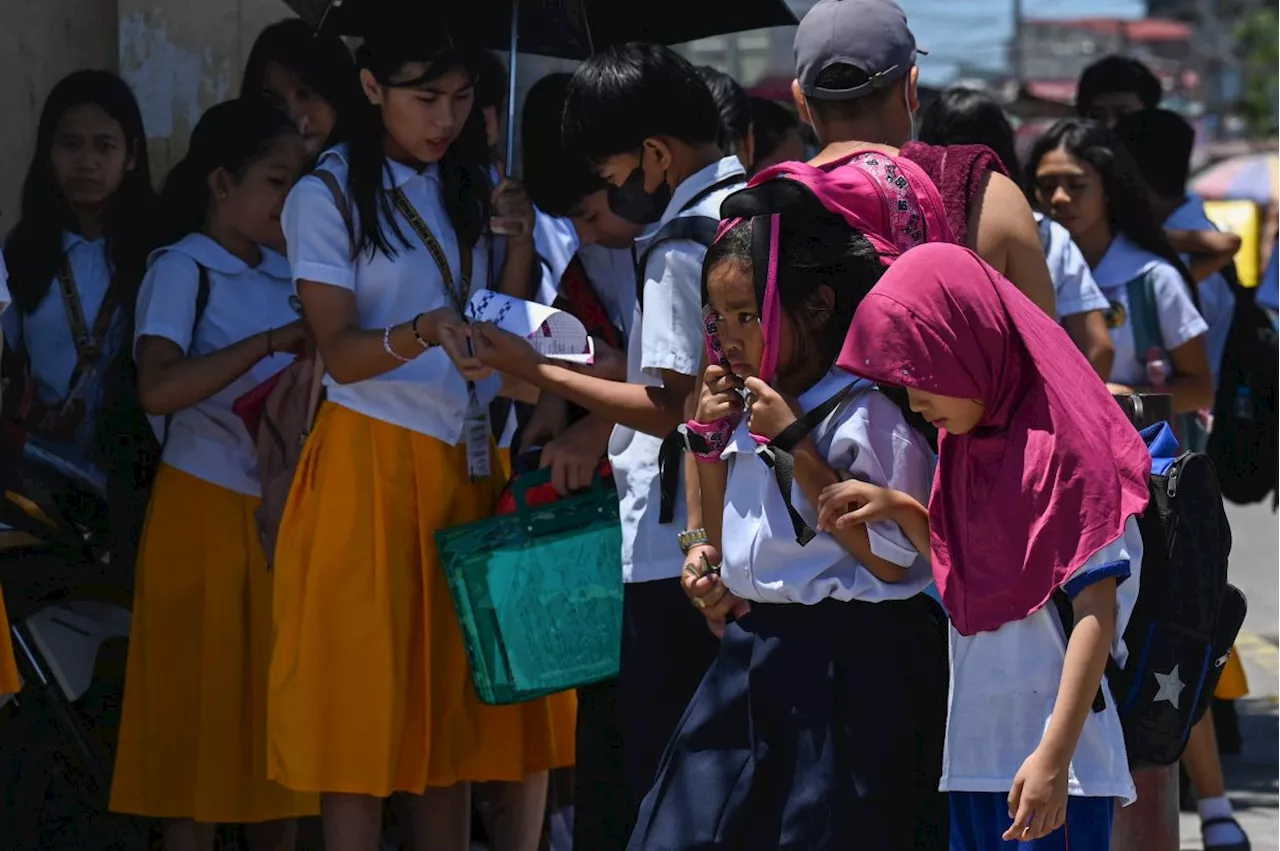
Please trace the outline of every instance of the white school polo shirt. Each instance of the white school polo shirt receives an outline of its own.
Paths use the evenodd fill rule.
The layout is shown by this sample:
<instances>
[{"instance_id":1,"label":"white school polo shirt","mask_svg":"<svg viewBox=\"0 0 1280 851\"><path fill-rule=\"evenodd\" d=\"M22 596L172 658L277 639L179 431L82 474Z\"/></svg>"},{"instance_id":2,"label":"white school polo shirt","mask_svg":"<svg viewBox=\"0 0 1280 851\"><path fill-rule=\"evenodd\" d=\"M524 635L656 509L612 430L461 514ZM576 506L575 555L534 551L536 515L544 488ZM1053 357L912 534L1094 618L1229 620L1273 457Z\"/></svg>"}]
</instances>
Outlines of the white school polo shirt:
<instances>
[{"instance_id":1,"label":"white school polo shirt","mask_svg":"<svg viewBox=\"0 0 1280 851\"><path fill-rule=\"evenodd\" d=\"M873 575L832 536L821 532L805 546L800 546L772 469L755 454L757 446L743 421L723 455L730 465L723 519L722 579L733 594L756 602L816 604L824 599L874 601L909 599L931 583L930 567L895 523L884 521L866 526L872 553L902 568L901 582L887 584ZM857 383L856 398L844 402L813 431L817 449L835 471L869 483L907 493L922 504L928 503L935 459L924 438L907 425L898 407L866 382L835 369L798 399L805 412L819 406L845 387ZM817 510L795 484L791 503L811 527L816 529Z\"/></svg>"},{"instance_id":2,"label":"white school polo shirt","mask_svg":"<svg viewBox=\"0 0 1280 851\"><path fill-rule=\"evenodd\" d=\"M634 320L628 343L628 382L660 387L664 369L688 376L699 375L704 347L701 288L702 264L707 249L694 241L670 240L658 247L647 260L644 276L644 309L642 314L638 302L633 309ZM684 561L676 538L687 522L683 478L677 490L674 518L670 525L659 524L660 499L658 459L662 438L617 425L609 442L609 454L619 495L622 536L622 565L624 582L640 582L679 577ZM737 157L730 155L687 178L676 190L660 222L636 243L637 251L643 254L645 239L667 222L681 215L702 215L719 219L719 209L725 198L742 185L714 191L687 212L680 209L700 192L729 177L741 176L745 185L745 173Z\"/></svg>"},{"instance_id":3,"label":"white school polo shirt","mask_svg":"<svg viewBox=\"0 0 1280 851\"><path fill-rule=\"evenodd\" d=\"M3 318L5 335L13 349L25 348L30 360L31 375L35 381L35 392L38 402L54 402L67 398L69 384L78 356L70 321L59 282L55 275L47 292L34 311L27 313L18 311L6 312ZM88 330L93 328L111 280L111 265L107 254L105 238L89 241L78 235L65 231L62 240L63 251L68 260Z\"/></svg>"},{"instance_id":4,"label":"white school polo shirt","mask_svg":"<svg viewBox=\"0 0 1280 851\"><path fill-rule=\"evenodd\" d=\"M1065 317L1093 311L1107 311L1109 304L1096 283L1082 254L1066 229L1037 210L1034 214L1040 229L1047 263L1055 290L1056 304L1059 321Z\"/></svg>"},{"instance_id":5,"label":"white school polo shirt","mask_svg":"<svg viewBox=\"0 0 1280 851\"><path fill-rule=\"evenodd\" d=\"M397 252L394 257L364 251L355 261L350 257L348 232L330 191L319 178L310 174L291 189L282 217L293 278L339 287L355 293L360 328L383 330L386 326L411 321L417 314L452 305L435 260L408 222L396 211L393 216L410 247L401 246L385 220L383 226ZM442 347L436 347L384 374L363 381L342 385L326 374L327 400L363 414L456 445L461 441L468 402L466 383ZM459 245L444 207L438 165L432 165L420 172L388 159L383 179L384 192L400 187L441 246L457 287L461 278ZM345 190L347 182L347 146L339 145L324 152L315 168L331 172ZM489 253L483 236L474 248L471 291L485 287L489 278ZM487 405L496 396L502 382L497 374L476 384L480 403ZM352 203L351 212L358 233L359 217Z\"/></svg>"},{"instance_id":6,"label":"white school polo shirt","mask_svg":"<svg viewBox=\"0 0 1280 851\"><path fill-rule=\"evenodd\" d=\"M1226 349L1234 314L1235 296L1222 273L1216 273L1197 284L1201 313L1207 325L1206 344L1215 391L1218 385L1221 363ZM1217 231L1217 227L1206 215L1203 202L1198 196L1188 195L1181 206L1172 213L1164 223L1165 228L1172 229ZM1190 259L1184 256L1183 261Z\"/></svg>"},{"instance_id":7,"label":"white school polo shirt","mask_svg":"<svg viewBox=\"0 0 1280 851\"><path fill-rule=\"evenodd\" d=\"M1056 607L1050 603L1021 620L1006 624L997 630L964 637L952 627L950 644L951 678L941 791L1008 793L1023 762L1036 749L1048 727L1058 693L1066 652L1066 638ZM1068 793L1073 796L1119 798L1127 805L1136 798L1115 701L1103 678L1106 709L1088 715L1069 768ZM1122 638L1138 596L1143 546L1136 518L1130 517L1120 538L1095 553L1064 587L1070 597L1095 580L1118 578L1116 631L1110 655L1123 667L1128 651Z\"/></svg>"},{"instance_id":8,"label":"white school polo shirt","mask_svg":"<svg viewBox=\"0 0 1280 851\"><path fill-rule=\"evenodd\" d=\"M192 234L153 253L137 299L135 342L146 335L170 339L192 358L211 354L253 335L294 321L299 317L289 304L293 291L287 260L263 246L261 263L254 269L204 234ZM232 410L233 402L293 362L293 355L277 354L257 362L251 369L209 399L172 415L167 441L164 434L164 417L150 417L156 436L165 442L162 460L175 468L218 486L250 496L261 496L256 450L245 425ZM207 270L208 300L193 339L200 264Z\"/></svg>"},{"instance_id":9,"label":"white school polo shirt","mask_svg":"<svg viewBox=\"0 0 1280 851\"><path fill-rule=\"evenodd\" d=\"M1208 331L1208 327L1192 301L1186 283L1176 268L1161 258L1141 248L1122 234L1115 237L1103 258L1092 271L1095 280L1114 309L1123 311L1124 323L1110 329L1115 355L1110 378L1111 382L1132 386L1145 386L1150 384L1145 366L1138 360L1127 289L1128 282L1146 273L1152 276L1158 322L1166 351L1172 351Z\"/></svg>"}]
</instances>

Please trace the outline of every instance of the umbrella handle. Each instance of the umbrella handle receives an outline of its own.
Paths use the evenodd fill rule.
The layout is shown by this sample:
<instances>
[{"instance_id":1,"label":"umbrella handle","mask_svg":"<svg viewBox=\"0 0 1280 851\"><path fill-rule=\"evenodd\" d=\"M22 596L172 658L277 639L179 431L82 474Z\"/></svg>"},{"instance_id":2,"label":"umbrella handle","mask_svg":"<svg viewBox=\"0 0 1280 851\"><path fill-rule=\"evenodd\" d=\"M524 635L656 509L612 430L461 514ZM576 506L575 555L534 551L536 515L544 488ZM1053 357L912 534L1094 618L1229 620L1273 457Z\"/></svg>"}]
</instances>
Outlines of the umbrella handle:
<instances>
[{"instance_id":1,"label":"umbrella handle","mask_svg":"<svg viewBox=\"0 0 1280 851\"><path fill-rule=\"evenodd\" d=\"M510 176L515 162L514 154L516 117L517 66L518 56L519 14L520 0L512 0L511 22L509 52L509 70L505 161L508 176Z\"/></svg>"}]
</instances>

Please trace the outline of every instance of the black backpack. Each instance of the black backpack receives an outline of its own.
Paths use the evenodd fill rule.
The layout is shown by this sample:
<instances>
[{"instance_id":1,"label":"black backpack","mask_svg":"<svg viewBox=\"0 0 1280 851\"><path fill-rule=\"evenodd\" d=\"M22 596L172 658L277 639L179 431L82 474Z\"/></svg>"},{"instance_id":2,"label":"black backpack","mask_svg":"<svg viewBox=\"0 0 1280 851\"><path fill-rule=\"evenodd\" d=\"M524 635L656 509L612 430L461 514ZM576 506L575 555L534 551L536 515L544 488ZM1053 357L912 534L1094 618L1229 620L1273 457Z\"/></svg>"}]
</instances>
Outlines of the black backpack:
<instances>
[{"instance_id":1,"label":"black backpack","mask_svg":"<svg viewBox=\"0 0 1280 851\"><path fill-rule=\"evenodd\" d=\"M1206 449L1218 472L1223 495L1232 502L1242 504L1259 502L1276 492L1280 455L1277 415L1277 390L1280 362L1276 330L1268 315L1255 301L1256 289L1241 287L1232 264L1223 272L1236 298L1231 329L1222 360L1219 385L1215 400L1213 426Z\"/></svg>"},{"instance_id":2,"label":"black backpack","mask_svg":"<svg viewBox=\"0 0 1280 851\"><path fill-rule=\"evenodd\" d=\"M1167 766L1180 760L1192 728L1205 714L1244 618L1246 606L1244 595L1226 581L1231 535L1213 463L1205 453L1184 452L1172 459L1178 446L1167 424L1160 423L1141 432L1153 456L1150 505L1139 520L1144 547L1138 597L1124 635L1129 657L1123 669L1109 658L1106 675L1124 732L1130 767ZM1071 603L1060 589L1053 598L1069 640L1074 620ZM1106 707L1101 688L1092 707L1096 713Z\"/></svg>"}]
</instances>

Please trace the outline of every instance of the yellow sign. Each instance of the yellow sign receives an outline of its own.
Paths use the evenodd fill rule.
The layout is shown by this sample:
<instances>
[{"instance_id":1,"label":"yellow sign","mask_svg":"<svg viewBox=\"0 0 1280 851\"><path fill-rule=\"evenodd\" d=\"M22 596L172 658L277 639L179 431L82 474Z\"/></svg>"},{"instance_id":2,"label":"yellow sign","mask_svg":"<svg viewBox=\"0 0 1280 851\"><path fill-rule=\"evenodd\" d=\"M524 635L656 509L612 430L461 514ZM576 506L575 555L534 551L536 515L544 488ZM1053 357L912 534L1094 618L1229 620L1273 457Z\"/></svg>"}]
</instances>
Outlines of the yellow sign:
<instances>
[{"instance_id":1,"label":"yellow sign","mask_svg":"<svg viewBox=\"0 0 1280 851\"><path fill-rule=\"evenodd\" d=\"M1234 259L1240 284L1245 287L1257 287L1259 280L1259 237L1261 225L1260 208L1253 201L1205 201L1206 216L1219 227L1240 236L1243 245Z\"/></svg>"}]
</instances>

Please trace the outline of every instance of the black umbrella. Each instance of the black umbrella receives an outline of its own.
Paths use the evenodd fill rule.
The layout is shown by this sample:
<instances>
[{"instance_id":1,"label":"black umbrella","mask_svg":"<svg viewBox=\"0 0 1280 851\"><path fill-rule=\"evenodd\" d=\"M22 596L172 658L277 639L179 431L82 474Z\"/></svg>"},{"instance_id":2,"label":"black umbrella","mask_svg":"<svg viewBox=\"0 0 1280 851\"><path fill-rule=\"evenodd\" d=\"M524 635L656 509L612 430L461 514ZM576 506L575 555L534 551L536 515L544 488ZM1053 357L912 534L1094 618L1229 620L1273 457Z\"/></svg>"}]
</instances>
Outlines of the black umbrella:
<instances>
[{"instance_id":1,"label":"black umbrella","mask_svg":"<svg viewBox=\"0 0 1280 851\"><path fill-rule=\"evenodd\" d=\"M567 59L585 59L601 47L634 41L662 44L677 44L703 38L761 28L796 25L796 17L781 0L556 0L286 0L298 14L318 28L341 35L360 37L376 19L397 8L437 4L446 18L470 20L485 47L509 52L509 79L507 159L513 154L517 52Z\"/></svg>"}]
</instances>

